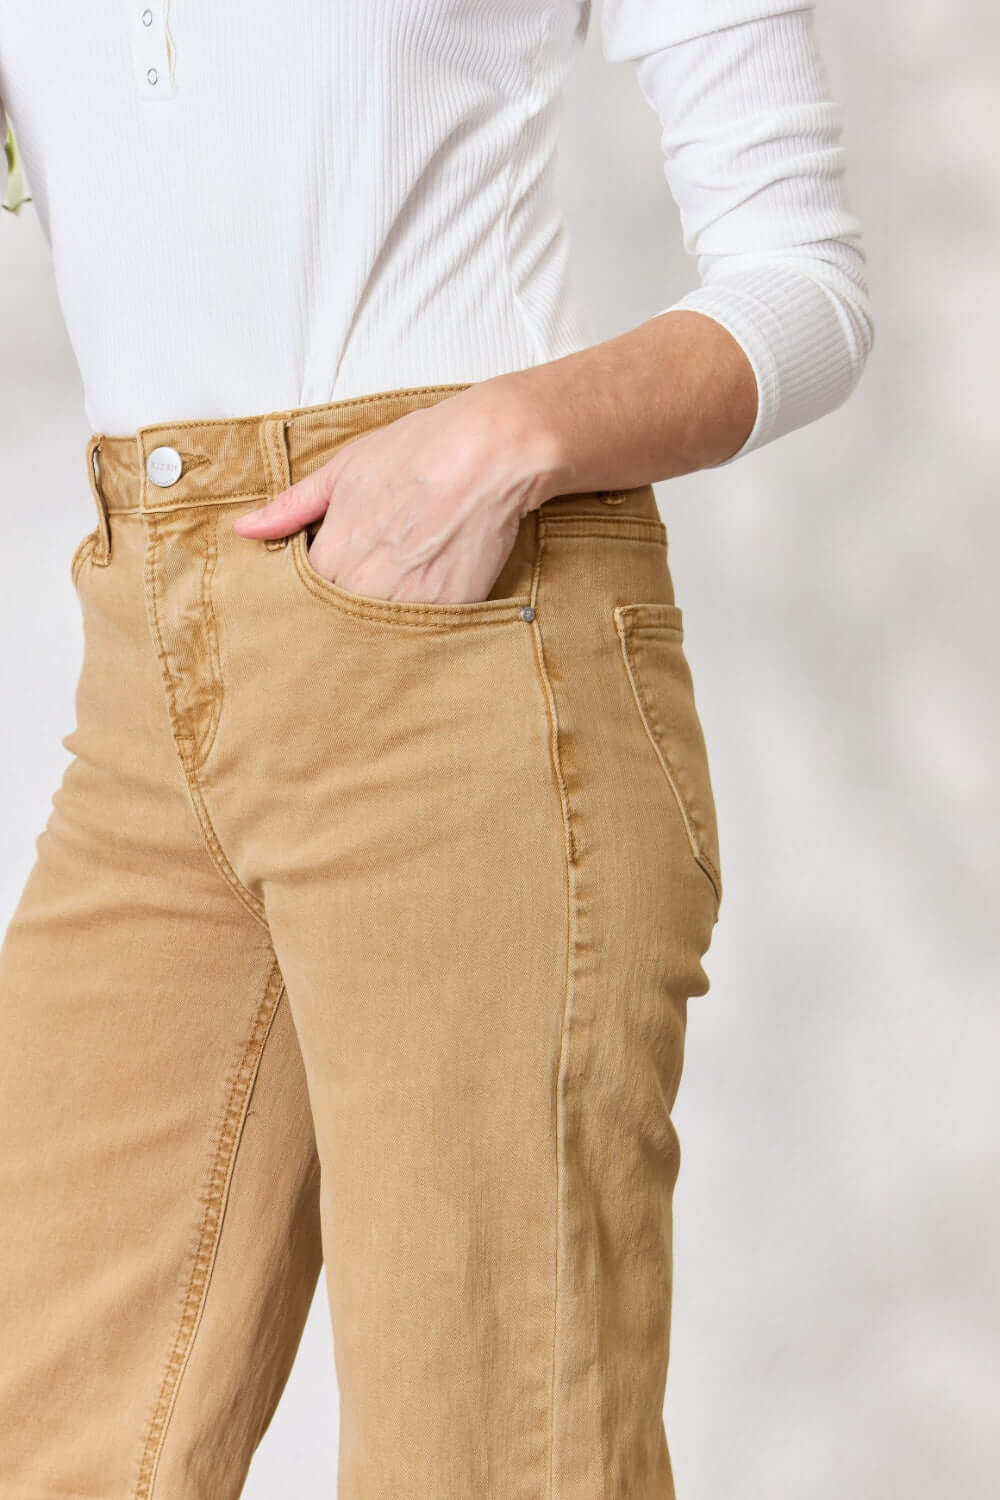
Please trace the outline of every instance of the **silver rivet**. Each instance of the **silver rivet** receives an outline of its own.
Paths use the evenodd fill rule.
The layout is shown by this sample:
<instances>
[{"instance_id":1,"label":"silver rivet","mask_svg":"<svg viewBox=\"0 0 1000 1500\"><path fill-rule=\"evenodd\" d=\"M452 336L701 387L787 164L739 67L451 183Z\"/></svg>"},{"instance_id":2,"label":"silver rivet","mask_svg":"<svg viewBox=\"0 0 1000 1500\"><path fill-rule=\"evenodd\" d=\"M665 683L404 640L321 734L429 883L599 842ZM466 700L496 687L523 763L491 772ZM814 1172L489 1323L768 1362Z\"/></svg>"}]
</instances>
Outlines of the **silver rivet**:
<instances>
[{"instance_id":1,"label":"silver rivet","mask_svg":"<svg viewBox=\"0 0 1000 1500\"><path fill-rule=\"evenodd\" d=\"M525 621L530 622L534 620L535 616L535 610L530 606L525 606L520 611L520 617Z\"/></svg>"},{"instance_id":2,"label":"silver rivet","mask_svg":"<svg viewBox=\"0 0 1000 1500\"><path fill-rule=\"evenodd\" d=\"M151 9L147 9L142 12L141 20L144 26L149 27L152 23L153 17Z\"/></svg>"},{"instance_id":3,"label":"silver rivet","mask_svg":"<svg viewBox=\"0 0 1000 1500\"><path fill-rule=\"evenodd\" d=\"M151 482L161 487L167 487L175 483L180 476L183 466L181 457L177 450L170 446L159 446L150 452L146 461L146 473Z\"/></svg>"},{"instance_id":4,"label":"silver rivet","mask_svg":"<svg viewBox=\"0 0 1000 1500\"><path fill-rule=\"evenodd\" d=\"M152 85L156 84L158 77L158 71L154 68L150 68L147 72L147 80Z\"/></svg>"}]
</instances>

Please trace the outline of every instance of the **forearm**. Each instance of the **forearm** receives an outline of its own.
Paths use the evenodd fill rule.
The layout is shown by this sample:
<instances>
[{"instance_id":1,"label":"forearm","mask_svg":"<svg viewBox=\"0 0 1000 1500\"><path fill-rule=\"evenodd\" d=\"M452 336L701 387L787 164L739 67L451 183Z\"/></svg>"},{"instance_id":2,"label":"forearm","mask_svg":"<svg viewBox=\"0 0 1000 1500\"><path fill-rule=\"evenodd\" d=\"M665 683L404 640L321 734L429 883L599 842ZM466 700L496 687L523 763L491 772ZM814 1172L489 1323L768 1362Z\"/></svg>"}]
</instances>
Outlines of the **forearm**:
<instances>
[{"instance_id":1,"label":"forearm","mask_svg":"<svg viewBox=\"0 0 1000 1500\"><path fill-rule=\"evenodd\" d=\"M646 100L659 113L665 176L680 210L685 249L697 260L700 286L641 325L611 340L510 377L529 436L539 431L539 462L545 464L547 433L563 489L624 488L726 463L836 409L856 386L874 339L859 221L846 202L841 110L832 94L815 32L812 0L728 0L724 7L688 0L657 6L638 0L604 0L601 45L608 60L632 62Z\"/></svg>"},{"instance_id":2,"label":"forearm","mask_svg":"<svg viewBox=\"0 0 1000 1500\"><path fill-rule=\"evenodd\" d=\"M698 312L679 310L661 314L620 335L561 358L498 377L492 382L511 398L514 424L522 441L546 454L547 492L540 497L596 489L624 489L677 476L720 463L739 451L753 427L758 404L755 374L740 344L719 322Z\"/></svg>"}]
</instances>

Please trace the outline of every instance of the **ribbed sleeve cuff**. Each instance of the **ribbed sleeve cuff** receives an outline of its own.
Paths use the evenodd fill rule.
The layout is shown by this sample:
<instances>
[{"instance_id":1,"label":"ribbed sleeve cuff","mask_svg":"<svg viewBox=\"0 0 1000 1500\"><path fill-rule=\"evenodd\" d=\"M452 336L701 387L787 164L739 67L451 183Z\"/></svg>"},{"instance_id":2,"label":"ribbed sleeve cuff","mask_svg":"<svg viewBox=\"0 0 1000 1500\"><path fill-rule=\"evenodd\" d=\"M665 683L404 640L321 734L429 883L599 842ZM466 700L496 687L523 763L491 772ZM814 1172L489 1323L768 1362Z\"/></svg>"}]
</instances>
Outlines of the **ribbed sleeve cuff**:
<instances>
[{"instance_id":1,"label":"ribbed sleeve cuff","mask_svg":"<svg viewBox=\"0 0 1000 1500\"><path fill-rule=\"evenodd\" d=\"M801 271L771 264L732 272L696 289L656 315L681 309L697 311L721 324L741 345L755 373L759 407L753 427L739 451L713 467L724 467L769 442L832 411L846 399L860 376L863 360L851 319L837 294Z\"/></svg>"}]
</instances>

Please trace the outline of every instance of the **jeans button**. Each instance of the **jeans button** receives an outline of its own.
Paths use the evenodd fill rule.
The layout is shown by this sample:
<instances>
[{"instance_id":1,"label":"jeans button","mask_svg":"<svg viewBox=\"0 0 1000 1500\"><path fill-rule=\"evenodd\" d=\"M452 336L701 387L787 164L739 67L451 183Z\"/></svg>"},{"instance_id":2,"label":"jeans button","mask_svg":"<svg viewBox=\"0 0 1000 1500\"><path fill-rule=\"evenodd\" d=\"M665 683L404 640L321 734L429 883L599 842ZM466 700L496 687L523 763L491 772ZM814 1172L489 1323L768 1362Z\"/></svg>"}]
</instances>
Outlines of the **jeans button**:
<instances>
[{"instance_id":1,"label":"jeans button","mask_svg":"<svg viewBox=\"0 0 1000 1500\"><path fill-rule=\"evenodd\" d=\"M161 487L167 487L175 483L180 476L183 466L181 457L177 450L170 446L159 446L150 452L146 460L146 473L151 482Z\"/></svg>"}]
</instances>

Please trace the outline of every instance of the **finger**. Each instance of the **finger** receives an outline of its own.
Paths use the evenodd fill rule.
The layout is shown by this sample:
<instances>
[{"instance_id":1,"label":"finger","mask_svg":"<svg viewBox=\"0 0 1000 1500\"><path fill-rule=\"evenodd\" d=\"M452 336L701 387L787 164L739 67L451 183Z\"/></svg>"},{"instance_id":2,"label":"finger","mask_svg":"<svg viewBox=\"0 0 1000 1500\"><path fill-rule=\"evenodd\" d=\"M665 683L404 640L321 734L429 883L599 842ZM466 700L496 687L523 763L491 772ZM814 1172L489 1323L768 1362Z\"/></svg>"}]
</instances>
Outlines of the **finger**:
<instances>
[{"instance_id":1,"label":"finger","mask_svg":"<svg viewBox=\"0 0 1000 1500\"><path fill-rule=\"evenodd\" d=\"M234 523L234 529L241 535L257 538L268 538L285 536L325 513L329 505L332 477L323 466L277 494L264 506L241 515Z\"/></svg>"},{"instance_id":2,"label":"finger","mask_svg":"<svg viewBox=\"0 0 1000 1500\"><path fill-rule=\"evenodd\" d=\"M343 569L345 559L344 535L339 534L333 525L334 515L328 510L326 517L315 533L307 550L308 559L313 568L324 577L333 581Z\"/></svg>"}]
</instances>

